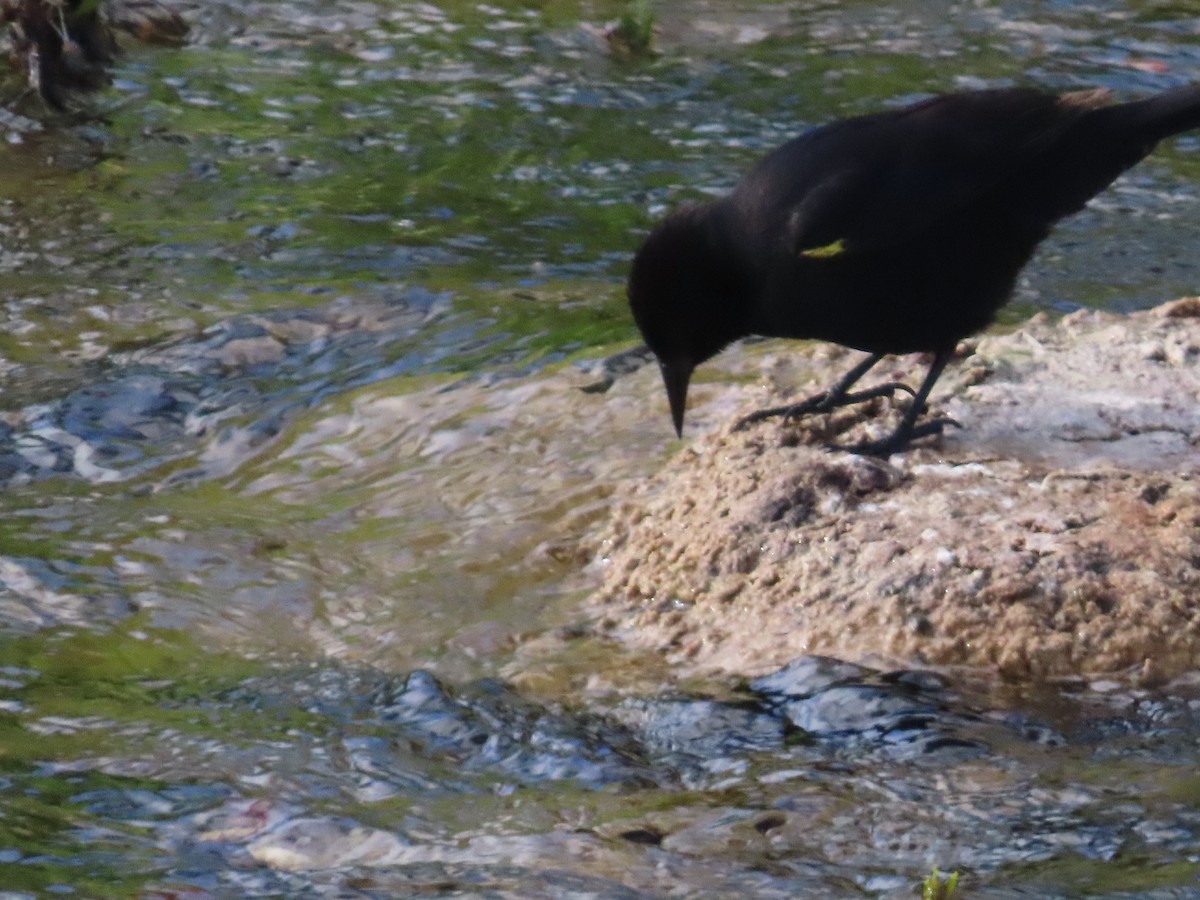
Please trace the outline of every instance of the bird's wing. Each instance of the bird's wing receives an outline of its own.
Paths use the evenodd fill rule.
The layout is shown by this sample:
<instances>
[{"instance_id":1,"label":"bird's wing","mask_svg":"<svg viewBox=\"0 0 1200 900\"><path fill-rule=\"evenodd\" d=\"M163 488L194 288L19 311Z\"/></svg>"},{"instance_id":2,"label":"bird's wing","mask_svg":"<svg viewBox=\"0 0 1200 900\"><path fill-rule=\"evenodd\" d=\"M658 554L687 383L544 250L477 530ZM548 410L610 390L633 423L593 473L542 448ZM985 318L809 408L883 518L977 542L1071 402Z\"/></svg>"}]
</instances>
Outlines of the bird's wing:
<instances>
[{"instance_id":1,"label":"bird's wing","mask_svg":"<svg viewBox=\"0 0 1200 900\"><path fill-rule=\"evenodd\" d=\"M745 222L753 224L758 242L764 237L782 240L790 253L813 257L836 255L846 251L878 248L912 240L938 223L998 191L1017 191L1005 197L1005 203L1021 204L1022 174L1056 146L1083 112L1096 102L1083 102L1080 95L1056 96L1029 90L1014 89L946 95L900 110L836 122L808 133L780 147L749 172L730 198Z\"/></svg>"}]
</instances>

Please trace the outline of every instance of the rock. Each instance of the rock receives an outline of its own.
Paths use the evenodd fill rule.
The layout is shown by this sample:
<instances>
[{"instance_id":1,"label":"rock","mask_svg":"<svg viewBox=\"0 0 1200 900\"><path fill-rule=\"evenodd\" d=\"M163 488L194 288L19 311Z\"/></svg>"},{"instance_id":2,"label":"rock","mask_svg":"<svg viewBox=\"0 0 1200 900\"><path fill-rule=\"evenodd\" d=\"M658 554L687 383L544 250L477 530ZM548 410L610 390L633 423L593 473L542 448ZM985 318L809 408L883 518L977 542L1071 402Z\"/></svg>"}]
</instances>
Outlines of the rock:
<instances>
[{"instance_id":1,"label":"rock","mask_svg":"<svg viewBox=\"0 0 1200 900\"><path fill-rule=\"evenodd\" d=\"M602 549L602 584L589 601L603 628L636 646L658 650L685 667L758 675L805 653L859 660L875 655L922 664L987 666L1015 680L1127 671L1160 682L1193 667L1200 645L1200 303L1191 297L1129 318L1081 311L1056 324L1038 319L1010 335L984 337L934 395L935 411L960 420L965 428L882 463L823 448L888 426L874 406L788 424L767 422L741 433L719 428L677 455L653 482L620 503L594 545ZM795 347L797 354L828 360L830 349ZM919 377L922 367L915 359L904 372Z\"/></svg>"},{"instance_id":2,"label":"rock","mask_svg":"<svg viewBox=\"0 0 1200 900\"><path fill-rule=\"evenodd\" d=\"M225 343L216 354L217 358L222 365L228 368L239 368L278 362L283 357L285 350L284 345L270 336L235 338Z\"/></svg>"}]
</instances>

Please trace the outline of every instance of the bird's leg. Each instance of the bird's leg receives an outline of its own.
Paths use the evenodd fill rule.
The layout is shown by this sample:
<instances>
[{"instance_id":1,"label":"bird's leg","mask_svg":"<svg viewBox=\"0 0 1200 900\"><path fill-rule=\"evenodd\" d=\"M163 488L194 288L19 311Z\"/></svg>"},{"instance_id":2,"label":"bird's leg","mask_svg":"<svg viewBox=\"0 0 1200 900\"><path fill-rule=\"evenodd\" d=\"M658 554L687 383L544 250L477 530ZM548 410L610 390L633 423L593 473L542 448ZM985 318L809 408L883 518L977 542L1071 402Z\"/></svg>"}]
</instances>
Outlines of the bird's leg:
<instances>
[{"instance_id":1,"label":"bird's leg","mask_svg":"<svg viewBox=\"0 0 1200 900\"><path fill-rule=\"evenodd\" d=\"M831 445L831 449L841 449L858 454L885 458L904 449L914 439L942 432L946 426L961 427L958 422L950 418L934 419L916 426L916 420L926 407L926 401L934 385L952 356L952 350L938 351L919 389L897 428L887 437L877 441L870 441L848 446Z\"/></svg>"},{"instance_id":2,"label":"bird's leg","mask_svg":"<svg viewBox=\"0 0 1200 900\"><path fill-rule=\"evenodd\" d=\"M891 397L899 390L914 394L911 388L901 383L892 382L849 394L849 389L883 358L884 354L872 353L857 364L829 389L797 403L757 411L740 419L733 430L740 430L749 425L777 416L796 418L812 413L824 413L834 409L859 403L878 397Z\"/></svg>"}]
</instances>

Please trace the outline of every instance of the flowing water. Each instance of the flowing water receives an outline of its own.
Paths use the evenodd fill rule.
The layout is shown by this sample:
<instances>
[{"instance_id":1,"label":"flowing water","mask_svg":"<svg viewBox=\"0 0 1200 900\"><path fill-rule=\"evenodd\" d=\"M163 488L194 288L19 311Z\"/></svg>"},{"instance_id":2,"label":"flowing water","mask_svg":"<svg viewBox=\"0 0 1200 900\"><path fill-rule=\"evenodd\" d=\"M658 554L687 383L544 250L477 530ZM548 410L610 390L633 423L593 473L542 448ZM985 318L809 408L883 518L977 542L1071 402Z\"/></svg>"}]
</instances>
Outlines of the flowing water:
<instances>
[{"instance_id":1,"label":"flowing water","mask_svg":"<svg viewBox=\"0 0 1200 900\"><path fill-rule=\"evenodd\" d=\"M210 2L187 8L194 32L186 49L130 51L92 116L54 119L9 81L0 203L0 896L485 896L489 897L912 896L933 866L963 870L966 896L1200 897L1199 693L1182 685L1162 696L1105 683L1000 692L980 677L865 669L812 660L757 684L682 683L660 664L583 637L576 608L589 583L578 545L620 486L647 475L671 452L665 414L594 391L605 358L636 343L623 301L623 276L640 234L669 207L727 189L755 156L807 126L954 88L1026 83L1061 89L1106 86L1130 97L1200 78L1200 10L1185 2L657 2L656 54L642 57L609 45L604 32L627 8L617 3ZM1023 277L1009 320L1086 305L1129 310L1197 291L1200 136L1176 139L1058 231Z\"/></svg>"}]
</instances>

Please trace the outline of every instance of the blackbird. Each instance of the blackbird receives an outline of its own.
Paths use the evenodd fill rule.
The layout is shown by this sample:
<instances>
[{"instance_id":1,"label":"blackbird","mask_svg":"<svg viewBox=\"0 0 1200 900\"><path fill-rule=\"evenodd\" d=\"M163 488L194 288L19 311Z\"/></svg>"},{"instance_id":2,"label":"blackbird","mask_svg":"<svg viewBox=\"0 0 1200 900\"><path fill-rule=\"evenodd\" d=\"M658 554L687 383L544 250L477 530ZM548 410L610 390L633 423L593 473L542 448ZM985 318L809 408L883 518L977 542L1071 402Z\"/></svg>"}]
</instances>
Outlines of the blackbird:
<instances>
[{"instance_id":1,"label":"blackbird","mask_svg":"<svg viewBox=\"0 0 1200 900\"><path fill-rule=\"evenodd\" d=\"M653 229L634 257L627 292L634 319L661 367L676 433L681 437L688 386L695 367L747 335L822 339L867 352L868 356L829 389L796 405L761 411L742 420L741 426L772 416L821 412L902 390L915 394L895 431L882 439L843 448L885 458L919 437L940 433L952 419L919 420L929 393L961 339L986 327L1010 297L1019 272L1057 221L1076 212L1165 138L1200 126L1200 85L1188 85L1133 102L1113 103L1105 89L1056 94L1029 88L990 89L941 95L902 108L832 122L786 142L752 167L725 198L676 210ZM851 387L886 354L933 353L927 374L918 391L893 383L853 393Z\"/></svg>"}]
</instances>

